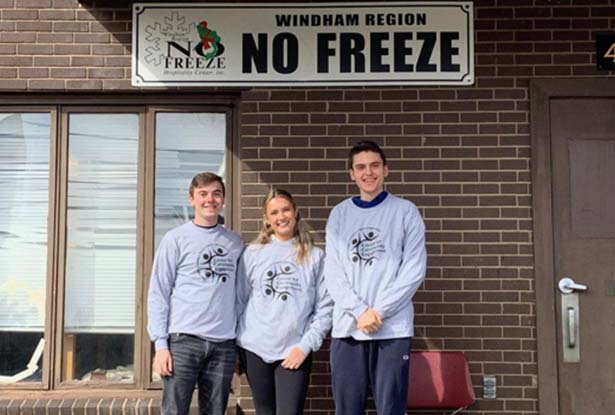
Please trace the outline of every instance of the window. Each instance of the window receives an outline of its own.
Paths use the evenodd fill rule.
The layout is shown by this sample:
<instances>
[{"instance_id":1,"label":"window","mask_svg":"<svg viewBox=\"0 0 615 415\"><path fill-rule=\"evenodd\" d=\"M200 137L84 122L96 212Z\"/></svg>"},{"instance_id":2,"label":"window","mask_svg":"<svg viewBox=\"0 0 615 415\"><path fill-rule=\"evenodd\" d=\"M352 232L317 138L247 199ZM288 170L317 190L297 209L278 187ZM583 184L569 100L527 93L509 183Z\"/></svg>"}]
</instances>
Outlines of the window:
<instances>
[{"instance_id":1,"label":"window","mask_svg":"<svg viewBox=\"0 0 615 415\"><path fill-rule=\"evenodd\" d=\"M63 363L63 380L133 382L134 352L137 224L137 195L139 114L68 114L68 173L66 219L66 250L63 348L66 356Z\"/></svg>"},{"instance_id":2,"label":"window","mask_svg":"<svg viewBox=\"0 0 615 415\"><path fill-rule=\"evenodd\" d=\"M130 387L145 388L158 378L151 370L151 349L146 331L146 299L152 257L159 240L170 229L191 219L193 213L188 201L188 186L193 175L202 171L213 171L227 178L231 156L232 109L229 105L201 106L177 105L166 107L124 105L106 106L63 106L0 109L0 202L3 213L0 217L0 388ZM231 212L231 191L227 191L226 212ZM226 180L228 189L232 189L231 180Z\"/></svg>"},{"instance_id":3,"label":"window","mask_svg":"<svg viewBox=\"0 0 615 415\"><path fill-rule=\"evenodd\" d=\"M224 114L200 113L156 113L156 122L155 175L155 236L156 246L167 231L193 218L193 211L186 202L188 196L185 183L189 183L193 176L195 171L211 171L223 177L226 175L225 150L225 142L215 137L225 137L226 122ZM182 131L178 136L177 131Z\"/></svg>"},{"instance_id":4,"label":"window","mask_svg":"<svg viewBox=\"0 0 615 415\"><path fill-rule=\"evenodd\" d=\"M0 216L0 384L42 382L42 356L44 349L44 333L46 312L46 296L48 260L48 230L51 127L51 113L0 113L0 208L2 212Z\"/></svg>"}]
</instances>

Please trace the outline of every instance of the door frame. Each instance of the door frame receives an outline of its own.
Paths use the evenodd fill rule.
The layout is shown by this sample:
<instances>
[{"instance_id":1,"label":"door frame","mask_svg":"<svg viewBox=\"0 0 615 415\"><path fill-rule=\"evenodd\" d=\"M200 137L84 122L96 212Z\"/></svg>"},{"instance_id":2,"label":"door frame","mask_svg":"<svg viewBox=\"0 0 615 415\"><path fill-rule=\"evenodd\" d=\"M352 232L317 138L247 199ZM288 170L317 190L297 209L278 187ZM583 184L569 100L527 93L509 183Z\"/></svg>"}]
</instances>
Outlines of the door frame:
<instances>
[{"instance_id":1,"label":"door frame","mask_svg":"<svg viewBox=\"0 0 615 415\"><path fill-rule=\"evenodd\" d=\"M615 97L615 78L575 78L573 79L531 79L530 84L531 167L533 206L534 272L535 278L537 342L537 351L539 410L541 415L558 415L560 410L559 405L559 395L556 303L557 299L555 290L552 203L552 193L550 115L550 100L565 97Z\"/></svg>"}]
</instances>

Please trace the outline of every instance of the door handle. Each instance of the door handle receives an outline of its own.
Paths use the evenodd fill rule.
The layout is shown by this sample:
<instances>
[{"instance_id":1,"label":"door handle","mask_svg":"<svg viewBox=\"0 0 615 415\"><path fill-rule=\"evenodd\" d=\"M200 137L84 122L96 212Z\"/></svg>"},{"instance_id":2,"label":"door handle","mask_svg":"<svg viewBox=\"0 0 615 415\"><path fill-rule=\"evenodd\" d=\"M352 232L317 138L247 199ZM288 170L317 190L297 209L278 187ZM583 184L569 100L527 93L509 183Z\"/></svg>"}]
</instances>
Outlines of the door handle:
<instances>
[{"instance_id":1,"label":"door handle","mask_svg":"<svg viewBox=\"0 0 615 415\"><path fill-rule=\"evenodd\" d=\"M576 363L580 362L580 348L581 344L580 327L581 322L579 304L579 292L572 292L570 293L564 293L560 294L561 302L561 315L560 319L561 325L561 342L563 361L567 363Z\"/></svg>"},{"instance_id":2,"label":"door handle","mask_svg":"<svg viewBox=\"0 0 615 415\"><path fill-rule=\"evenodd\" d=\"M585 291L588 289L587 285L578 284L570 278L566 277L559 280L558 286L560 291L565 294L569 294L576 290L577 291Z\"/></svg>"},{"instance_id":3,"label":"door handle","mask_svg":"<svg viewBox=\"0 0 615 415\"><path fill-rule=\"evenodd\" d=\"M573 348L576 346L576 339L577 325L575 309L573 307L569 307L567 310L568 323L567 321L568 328L567 332L568 342L568 347Z\"/></svg>"}]
</instances>

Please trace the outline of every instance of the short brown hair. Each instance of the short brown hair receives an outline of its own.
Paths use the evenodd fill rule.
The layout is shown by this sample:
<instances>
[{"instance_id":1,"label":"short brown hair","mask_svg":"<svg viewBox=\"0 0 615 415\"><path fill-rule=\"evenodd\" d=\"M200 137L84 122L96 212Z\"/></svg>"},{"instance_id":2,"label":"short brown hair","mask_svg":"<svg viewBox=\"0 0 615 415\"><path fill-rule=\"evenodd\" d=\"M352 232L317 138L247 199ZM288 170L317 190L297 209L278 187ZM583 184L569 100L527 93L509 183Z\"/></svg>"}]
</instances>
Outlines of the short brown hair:
<instances>
[{"instance_id":1,"label":"short brown hair","mask_svg":"<svg viewBox=\"0 0 615 415\"><path fill-rule=\"evenodd\" d=\"M192 196L195 188L204 186L210 184L214 182L219 182L222 188L223 196L226 192L225 187L222 177L214 173L210 172L201 172L193 177L190 186L189 191L189 195Z\"/></svg>"},{"instance_id":2,"label":"short brown hair","mask_svg":"<svg viewBox=\"0 0 615 415\"><path fill-rule=\"evenodd\" d=\"M374 142L369 140L365 140L357 143L353 146L349 152L348 161L349 169L353 169L353 159L356 154L363 152L373 152L379 154L385 167L387 164L386 157L384 151Z\"/></svg>"}]
</instances>

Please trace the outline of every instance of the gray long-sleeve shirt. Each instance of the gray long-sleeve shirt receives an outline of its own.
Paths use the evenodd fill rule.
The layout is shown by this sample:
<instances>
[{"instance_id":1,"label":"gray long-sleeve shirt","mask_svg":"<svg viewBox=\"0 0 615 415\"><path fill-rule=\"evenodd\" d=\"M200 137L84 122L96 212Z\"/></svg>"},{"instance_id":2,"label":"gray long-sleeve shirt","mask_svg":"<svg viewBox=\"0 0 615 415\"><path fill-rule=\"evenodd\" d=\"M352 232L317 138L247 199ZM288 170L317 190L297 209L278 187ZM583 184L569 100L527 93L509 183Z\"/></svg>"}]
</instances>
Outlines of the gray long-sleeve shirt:
<instances>
[{"instance_id":1,"label":"gray long-sleeve shirt","mask_svg":"<svg viewBox=\"0 0 615 415\"><path fill-rule=\"evenodd\" d=\"M389 194L381 203L371 207L359 207L349 198L335 206L330 215L326 229L325 277L327 288L334 301L333 324L332 336L336 338L352 337L358 340L388 339L414 336L412 298L425 277L426 267L425 228L418 209L411 202ZM375 309L384 321L381 329L366 335L356 328L357 320L369 307Z\"/></svg>"},{"instance_id":2,"label":"gray long-sleeve shirt","mask_svg":"<svg viewBox=\"0 0 615 415\"><path fill-rule=\"evenodd\" d=\"M236 337L236 313L235 309L236 277L237 264L244 246L240 236L219 225L212 228L200 227L190 222L168 232L161 241L154 259L148 298L148 330L150 337L155 343L156 350L168 348L168 333L181 333L190 334L215 342L225 341Z\"/></svg>"},{"instance_id":3,"label":"gray long-sleeve shirt","mask_svg":"<svg viewBox=\"0 0 615 415\"><path fill-rule=\"evenodd\" d=\"M322 272L324 252L315 246L312 250L311 257L304 263L298 263L296 259L296 247L294 241L279 241L273 238L271 242L263 245L254 244L247 247L242 257L238 279L238 306L240 313L237 341L238 345L256 354L266 362L272 362L285 359L293 347L300 347L305 355L320 348L323 339L330 329L331 325L332 301L325 288Z\"/></svg>"}]
</instances>

